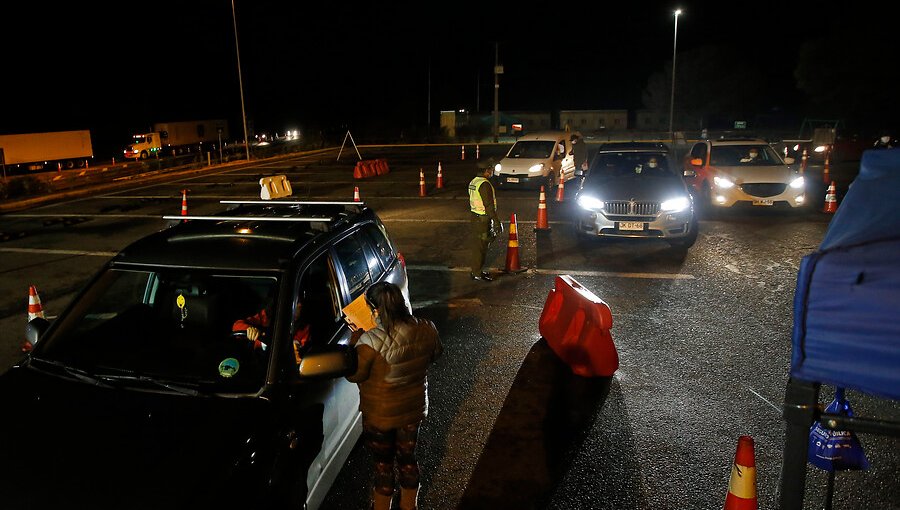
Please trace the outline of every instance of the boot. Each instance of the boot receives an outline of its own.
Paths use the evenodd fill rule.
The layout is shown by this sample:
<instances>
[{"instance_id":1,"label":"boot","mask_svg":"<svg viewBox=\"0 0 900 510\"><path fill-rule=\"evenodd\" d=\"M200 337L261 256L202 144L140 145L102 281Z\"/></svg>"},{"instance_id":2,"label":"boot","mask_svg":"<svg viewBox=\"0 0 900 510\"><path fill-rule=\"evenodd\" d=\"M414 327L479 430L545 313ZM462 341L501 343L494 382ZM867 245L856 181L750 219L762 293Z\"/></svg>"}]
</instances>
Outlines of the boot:
<instances>
[{"instance_id":1,"label":"boot","mask_svg":"<svg viewBox=\"0 0 900 510\"><path fill-rule=\"evenodd\" d=\"M414 488L405 488L401 487L400 492L400 510L417 510L417 499L418 487Z\"/></svg>"},{"instance_id":2,"label":"boot","mask_svg":"<svg viewBox=\"0 0 900 510\"><path fill-rule=\"evenodd\" d=\"M374 492L373 497L372 510L390 510L392 498L392 495L383 495L377 492Z\"/></svg>"}]
</instances>

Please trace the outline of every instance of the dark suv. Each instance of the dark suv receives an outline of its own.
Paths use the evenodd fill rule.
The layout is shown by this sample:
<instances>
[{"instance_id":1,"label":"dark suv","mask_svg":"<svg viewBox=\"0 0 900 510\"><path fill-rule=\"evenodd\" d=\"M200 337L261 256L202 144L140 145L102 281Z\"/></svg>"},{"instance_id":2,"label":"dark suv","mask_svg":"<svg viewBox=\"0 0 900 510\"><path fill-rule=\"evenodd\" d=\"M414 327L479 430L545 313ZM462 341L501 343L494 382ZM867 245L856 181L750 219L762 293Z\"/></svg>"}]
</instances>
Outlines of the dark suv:
<instances>
[{"instance_id":1,"label":"dark suv","mask_svg":"<svg viewBox=\"0 0 900 510\"><path fill-rule=\"evenodd\" d=\"M342 377L355 370L356 356L348 342L351 334L341 310L378 280L400 285L408 299L406 267L377 215L362 203L232 201L233 209L210 217L173 217L179 223L134 243L112 258L52 324L38 318L29 323L28 337L36 345L28 356L0 378L0 402L5 414L0 431L1 490L6 508L209 508L235 505L250 508L317 508L361 433L357 387ZM237 324L265 315L255 342Z\"/></svg>"},{"instance_id":2,"label":"dark suv","mask_svg":"<svg viewBox=\"0 0 900 510\"><path fill-rule=\"evenodd\" d=\"M577 232L584 237L663 239L675 248L687 250L697 240L698 226L690 193L668 149L664 144L647 142L606 143L597 150L577 195Z\"/></svg>"}]
</instances>

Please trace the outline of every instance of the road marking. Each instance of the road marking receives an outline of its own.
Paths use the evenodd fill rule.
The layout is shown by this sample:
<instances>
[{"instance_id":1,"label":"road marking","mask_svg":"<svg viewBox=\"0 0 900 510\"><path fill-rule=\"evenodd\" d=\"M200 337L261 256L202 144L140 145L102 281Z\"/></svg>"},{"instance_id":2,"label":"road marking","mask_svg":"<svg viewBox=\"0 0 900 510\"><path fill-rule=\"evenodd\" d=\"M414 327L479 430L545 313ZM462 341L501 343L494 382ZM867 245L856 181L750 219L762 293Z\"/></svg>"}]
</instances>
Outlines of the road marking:
<instances>
[{"instance_id":1,"label":"road marking","mask_svg":"<svg viewBox=\"0 0 900 510\"><path fill-rule=\"evenodd\" d=\"M528 273L546 275L563 275L593 277L613 277L643 279L692 280L696 278L689 274L667 273L643 273L621 272L591 271L566 270L562 269L551 269L533 268L524 271ZM419 271L460 272L469 272L469 267L451 267L436 265L408 265L406 270ZM505 272L505 268L491 268L492 271L499 273Z\"/></svg>"},{"instance_id":2,"label":"road marking","mask_svg":"<svg viewBox=\"0 0 900 510\"><path fill-rule=\"evenodd\" d=\"M24 253L35 254L58 255L92 256L107 257L112 257L118 254L116 252L104 251L88 251L74 250L52 249L26 248L5 248L0 248L0 253Z\"/></svg>"},{"instance_id":3,"label":"road marking","mask_svg":"<svg viewBox=\"0 0 900 510\"><path fill-rule=\"evenodd\" d=\"M783 409L781 409L771 402L765 398L760 394L751 388L748 387L748 390L756 396L762 400L774 409L779 413L781 413Z\"/></svg>"},{"instance_id":4,"label":"road marking","mask_svg":"<svg viewBox=\"0 0 900 510\"><path fill-rule=\"evenodd\" d=\"M120 218L143 219L162 219L162 214L154 215L128 214L87 214L51 213L41 214L33 213L15 213L11 214L6 214L2 217L19 218Z\"/></svg>"}]
</instances>

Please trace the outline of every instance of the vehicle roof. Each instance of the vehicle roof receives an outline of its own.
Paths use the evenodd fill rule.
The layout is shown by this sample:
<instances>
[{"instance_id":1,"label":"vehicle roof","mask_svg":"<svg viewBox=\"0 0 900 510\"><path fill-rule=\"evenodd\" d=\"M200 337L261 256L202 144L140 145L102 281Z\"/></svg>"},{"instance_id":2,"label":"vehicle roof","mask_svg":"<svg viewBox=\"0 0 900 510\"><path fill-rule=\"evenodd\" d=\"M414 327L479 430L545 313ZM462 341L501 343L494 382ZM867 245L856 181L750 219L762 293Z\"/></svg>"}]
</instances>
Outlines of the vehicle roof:
<instances>
[{"instance_id":1,"label":"vehicle roof","mask_svg":"<svg viewBox=\"0 0 900 510\"><path fill-rule=\"evenodd\" d=\"M721 138L719 139L715 139L709 140L712 146L727 145L768 145L768 142L762 139L758 138Z\"/></svg>"},{"instance_id":2,"label":"vehicle roof","mask_svg":"<svg viewBox=\"0 0 900 510\"><path fill-rule=\"evenodd\" d=\"M538 131L522 135L515 141L554 141L568 139L569 134L564 131L547 130L543 131Z\"/></svg>"},{"instance_id":3,"label":"vehicle roof","mask_svg":"<svg viewBox=\"0 0 900 510\"><path fill-rule=\"evenodd\" d=\"M354 225L377 219L376 214L362 203L329 203L248 201L233 208L210 216L199 217L187 216L188 221L182 222L181 217L163 217L178 222L170 227L132 243L113 258L113 265L127 264L238 270L284 270L301 250L320 246Z\"/></svg>"},{"instance_id":4,"label":"vehicle roof","mask_svg":"<svg viewBox=\"0 0 900 510\"><path fill-rule=\"evenodd\" d=\"M669 149L666 144L659 142L613 142L611 143L604 143L599 147L598 152L658 152L668 153Z\"/></svg>"}]
</instances>

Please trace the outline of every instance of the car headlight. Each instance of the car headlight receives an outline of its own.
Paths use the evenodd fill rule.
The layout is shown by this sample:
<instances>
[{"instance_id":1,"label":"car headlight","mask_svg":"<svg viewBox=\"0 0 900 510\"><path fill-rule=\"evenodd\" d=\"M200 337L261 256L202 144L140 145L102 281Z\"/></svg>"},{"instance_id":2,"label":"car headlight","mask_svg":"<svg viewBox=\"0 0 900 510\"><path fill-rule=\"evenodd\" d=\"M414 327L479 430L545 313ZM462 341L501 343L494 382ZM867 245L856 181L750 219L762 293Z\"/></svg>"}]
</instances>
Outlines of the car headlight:
<instances>
[{"instance_id":1,"label":"car headlight","mask_svg":"<svg viewBox=\"0 0 900 510\"><path fill-rule=\"evenodd\" d=\"M673 213L679 212L684 210L688 208L690 204L689 198L683 196L664 201L661 203L660 208L662 212Z\"/></svg>"},{"instance_id":2,"label":"car headlight","mask_svg":"<svg viewBox=\"0 0 900 510\"><path fill-rule=\"evenodd\" d=\"M828 146L822 145L815 147L814 152L818 153L822 153L826 151L827 147Z\"/></svg>"},{"instance_id":3,"label":"car headlight","mask_svg":"<svg viewBox=\"0 0 900 510\"><path fill-rule=\"evenodd\" d=\"M502 168L500 163L497 163L494 167L494 174L495 176L500 174Z\"/></svg>"},{"instance_id":4,"label":"car headlight","mask_svg":"<svg viewBox=\"0 0 900 510\"><path fill-rule=\"evenodd\" d=\"M803 188L805 183L804 178L803 176L799 176L790 182L789 186L794 189L801 189Z\"/></svg>"},{"instance_id":5,"label":"car headlight","mask_svg":"<svg viewBox=\"0 0 900 510\"><path fill-rule=\"evenodd\" d=\"M583 195L578 198L577 202L580 207L584 209L593 211L602 210L605 205L603 201L593 196L589 195Z\"/></svg>"},{"instance_id":6,"label":"car headlight","mask_svg":"<svg viewBox=\"0 0 900 510\"><path fill-rule=\"evenodd\" d=\"M727 178L715 176L714 181L715 185L720 188L726 189L730 188L734 186L734 182Z\"/></svg>"},{"instance_id":7,"label":"car headlight","mask_svg":"<svg viewBox=\"0 0 900 510\"><path fill-rule=\"evenodd\" d=\"M543 163L539 163L532 166L528 169L528 173L530 174L535 173L542 173L543 171L544 165Z\"/></svg>"}]
</instances>

